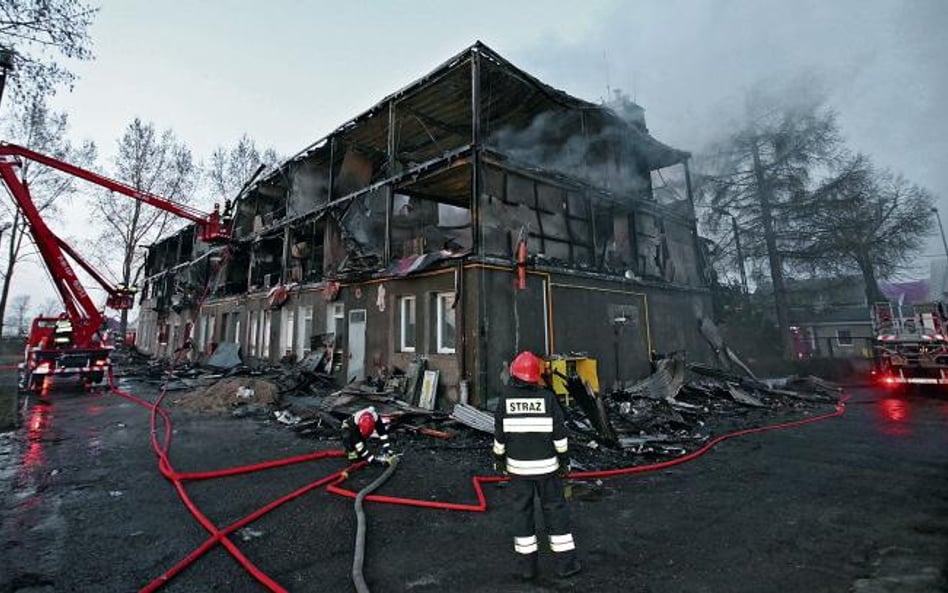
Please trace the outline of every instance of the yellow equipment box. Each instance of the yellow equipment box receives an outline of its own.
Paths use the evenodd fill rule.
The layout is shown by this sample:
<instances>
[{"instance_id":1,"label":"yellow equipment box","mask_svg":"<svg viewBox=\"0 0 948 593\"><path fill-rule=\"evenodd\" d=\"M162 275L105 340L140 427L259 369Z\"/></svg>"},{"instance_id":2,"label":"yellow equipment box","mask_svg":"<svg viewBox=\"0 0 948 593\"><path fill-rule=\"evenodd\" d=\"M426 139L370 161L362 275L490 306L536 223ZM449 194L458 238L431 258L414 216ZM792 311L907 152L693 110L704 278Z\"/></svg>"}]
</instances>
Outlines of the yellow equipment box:
<instances>
[{"instance_id":1,"label":"yellow equipment box","mask_svg":"<svg viewBox=\"0 0 948 593\"><path fill-rule=\"evenodd\" d=\"M583 357L552 355L546 362L551 377L552 389L559 396L568 396L566 382L561 374L567 377L578 376L585 382L589 383L591 389L595 394L599 394L599 384L597 370L597 361L591 358Z\"/></svg>"}]
</instances>

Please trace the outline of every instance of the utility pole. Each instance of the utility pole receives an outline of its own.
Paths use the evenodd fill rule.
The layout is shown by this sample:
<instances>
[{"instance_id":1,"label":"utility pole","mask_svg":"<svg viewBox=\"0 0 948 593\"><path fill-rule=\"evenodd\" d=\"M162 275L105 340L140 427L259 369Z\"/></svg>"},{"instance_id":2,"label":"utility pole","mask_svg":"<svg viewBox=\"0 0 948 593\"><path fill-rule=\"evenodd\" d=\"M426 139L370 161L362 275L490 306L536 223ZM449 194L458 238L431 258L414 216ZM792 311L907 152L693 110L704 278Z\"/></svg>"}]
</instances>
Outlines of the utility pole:
<instances>
[{"instance_id":1,"label":"utility pole","mask_svg":"<svg viewBox=\"0 0 948 593\"><path fill-rule=\"evenodd\" d=\"M946 239L944 230L940 216L939 211L936 207L932 207L931 210L935 215L938 225L942 242L946 256L946 260L948 260L948 242ZM945 286L945 281L943 278L941 287L939 287L943 294L946 289ZM948 262L946 262L946 277L948 277Z\"/></svg>"},{"instance_id":2,"label":"utility pole","mask_svg":"<svg viewBox=\"0 0 948 593\"><path fill-rule=\"evenodd\" d=\"M14 54L13 50L5 47L0 47L0 101L2 101L3 93L5 88L8 75L13 69L14 65Z\"/></svg>"},{"instance_id":3,"label":"utility pole","mask_svg":"<svg viewBox=\"0 0 948 593\"><path fill-rule=\"evenodd\" d=\"M941 238L946 256L946 259L948 259L948 242L946 239L944 230L938 209L934 207L930 210L935 214L938 224Z\"/></svg>"}]
</instances>

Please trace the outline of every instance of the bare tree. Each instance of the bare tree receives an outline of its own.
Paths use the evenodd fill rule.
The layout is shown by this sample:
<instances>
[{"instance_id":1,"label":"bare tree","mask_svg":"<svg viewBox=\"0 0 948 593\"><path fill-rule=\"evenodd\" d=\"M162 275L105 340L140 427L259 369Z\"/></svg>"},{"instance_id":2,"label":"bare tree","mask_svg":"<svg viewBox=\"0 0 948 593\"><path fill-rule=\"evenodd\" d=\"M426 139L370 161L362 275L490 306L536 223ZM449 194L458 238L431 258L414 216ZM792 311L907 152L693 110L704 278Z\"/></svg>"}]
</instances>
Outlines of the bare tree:
<instances>
[{"instance_id":1,"label":"bare tree","mask_svg":"<svg viewBox=\"0 0 948 593\"><path fill-rule=\"evenodd\" d=\"M207 174L214 197L222 202L226 199L234 199L247 183L251 181L261 165L265 167L271 167L277 164L280 160L278 155L274 149L268 148L261 153L254 141L247 134L243 134L236 144L229 148L220 146L212 153Z\"/></svg>"},{"instance_id":2,"label":"bare tree","mask_svg":"<svg viewBox=\"0 0 948 593\"><path fill-rule=\"evenodd\" d=\"M913 259L933 229L934 222L931 213L935 199L930 192L889 171L878 171L865 155L857 155L845 163L838 173L821 186L801 204L809 214L809 242L793 255L797 259L811 262L815 268L832 271L858 271L864 279L867 302L872 303L884 300L877 280L888 278Z\"/></svg>"},{"instance_id":3,"label":"bare tree","mask_svg":"<svg viewBox=\"0 0 948 593\"><path fill-rule=\"evenodd\" d=\"M748 119L716 147L705 163L704 196L709 209L704 222L713 228L725 229L727 221L734 217L733 228L738 228L744 253L751 262L762 263L773 285L775 312L785 355L793 351L789 328L789 309L785 285L785 251L796 249L806 212L799 207L800 198L806 195L814 179L837 160L841 147L835 116L819 96L782 89L774 93L755 93L748 98ZM794 102L787 102L782 96L794 96Z\"/></svg>"},{"instance_id":4,"label":"bare tree","mask_svg":"<svg viewBox=\"0 0 948 593\"><path fill-rule=\"evenodd\" d=\"M96 159L96 146L90 142L75 147L67 138L69 125L67 114L49 111L43 96L35 95L27 102L16 106L7 129L8 138L37 151L77 165L87 167ZM37 208L47 222L58 218L61 206L80 188L76 179L30 161L24 161L21 170ZM3 200L0 204L0 224L9 226L4 238L8 241L6 248L6 261L3 266L0 290L0 327L3 323L11 284L17 264L29 254L25 248L24 239L29 233L28 224L12 200Z\"/></svg>"},{"instance_id":5,"label":"bare tree","mask_svg":"<svg viewBox=\"0 0 948 593\"><path fill-rule=\"evenodd\" d=\"M31 297L26 294L19 294L13 298L12 305L12 318L10 324L11 333L16 336L22 336L26 334L27 328L27 312L29 308Z\"/></svg>"},{"instance_id":6,"label":"bare tree","mask_svg":"<svg viewBox=\"0 0 948 593\"><path fill-rule=\"evenodd\" d=\"M16 96L21 99L52 94L59 86L72 84L76 77L59 61L63 59L78 60L88 60L92 58L89 28L98 9L78 0L0 0L0 48L15 51L14 72L11 86Z\"/></svg>"},{"instance_id":7,"label":"bare tree","mask_svg":"<svg viewBox=\"0 0 948 593\"><path fill-rule=\"evenodd\" d=\"M63 305L57 298L48 298L43 301L43 303L36 308L36 315L43 317L56 317L63 309Z\"/></svg>"},{"instance_id":8,"label":"bare tree","mask_svg":"<svg viewBox=\"0 0 948 593\"><path fill-rule=\"evenodd\" d=\"M156 194L180 203L189 203L197 174L190 149L176 138L171 129L158 133L152 123L144 123L137 118L127 126L122 138L118 141L119 149L115 164L115 177L139 190ZM102 193L97 199L95 209L96 219L104 224L105 229L97 239L98 260L127 286L138 282L133 274L144 259L139 247L155 242L180 220L169 213L124 196ZM127 332L128 310L122 310L120 336ZM119 270L113 269L116 262Z\"/></svg>"}]
</instances>

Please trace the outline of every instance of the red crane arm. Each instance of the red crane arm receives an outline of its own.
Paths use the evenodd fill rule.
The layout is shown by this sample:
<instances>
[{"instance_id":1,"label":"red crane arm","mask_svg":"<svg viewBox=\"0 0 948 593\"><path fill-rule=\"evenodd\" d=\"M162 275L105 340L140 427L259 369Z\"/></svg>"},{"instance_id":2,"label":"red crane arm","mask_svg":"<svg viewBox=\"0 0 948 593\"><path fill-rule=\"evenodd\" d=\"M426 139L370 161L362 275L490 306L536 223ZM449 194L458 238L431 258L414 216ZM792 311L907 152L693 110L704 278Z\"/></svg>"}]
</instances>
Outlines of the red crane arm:
<instances>
[{"instance_id":1,"label":"red crane arm","mask_svg":"<svg viewBox=\"0 0 948 593\"><path fill-rule=\"evenodd\" d=\"M12 143L0 142L0 159L23 158L55 169L143 202L196 223L200 230L200 238L205 241L224 241L229 239L229 226L226 216L222 217L217 205L210 214L187 205L181 204L154 194L140 190L121 182Z\"/></svg>"},{"instance_id":2,"label":"red crane arm","mask_svg":"<svg viewBox=\"0 0 948 593\"><path fill-rule=\"evenodd\" d=\"M92 276L108 294L106 302L106 307L119 310L124 309L131 309L134 304L134 296L137 291L135 287L129 287L122 284L118 286L115 285L107 279L67 243L62 239L54 234L54 238L61 249L72 258L75 263L76 263Z\"/></svg>"},{"instance_id":3,"label":"red crane arm","mask_svg":"<svg viewBox=\"0 0 948 593\"><path fill-rule=\"evenodd\" d=\"M67 254L99 283L107 292L111 294L116 292L116 287L90 264L83 258L67 243L57 235L52 234L59 247Z\"/></svg>"},{"instance_id":4,"label":"red crane arm","mask_svg":"<svg viewBox=\"0 0 948 593\"><path fill-rule=\"evenodd\" d=\"M102 326L103 317L82 285L75 272L63 253L54 235L46 224L32 199L26 183L19 176L17 172L19 165L14 159L0 157L0 176L8 188L25 218L34 241L52 277L53 282L61 296L68 315L73 322L77 343L89 343L93 334Z\"/></svg>"}]
</instances>

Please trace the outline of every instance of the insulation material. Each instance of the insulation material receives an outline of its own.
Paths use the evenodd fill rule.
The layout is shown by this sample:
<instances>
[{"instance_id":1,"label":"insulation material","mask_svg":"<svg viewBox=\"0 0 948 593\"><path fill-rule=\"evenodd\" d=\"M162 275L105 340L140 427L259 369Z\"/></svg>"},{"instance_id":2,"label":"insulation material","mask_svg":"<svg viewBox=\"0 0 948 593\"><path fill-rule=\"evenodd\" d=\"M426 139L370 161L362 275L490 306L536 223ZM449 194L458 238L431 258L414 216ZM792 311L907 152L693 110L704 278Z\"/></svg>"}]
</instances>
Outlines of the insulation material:
<instances>
[{"instance_id":1,"label":"insulation material","mask_svg":"<svg viewBox=\"0 0 948 593\"><path fill-rule=\"evenodd\" d=\"M438 204L438 227L450 227L455 228L469 226L471 223L470 209L446 204Z\"/></svg>"},{"instance_id":2,"label":"insulation material","mask_svg":"<svg viewBox=\"0 0 948 593\"><path fill-rule=\"evenodd\" d=\"M697 261L694 256L695 250L695 242L692 229L679 224L666 221L666 233L667 239L666 243L670 262L674 267L676 274L675 280L694 286L703 286L698 270Z\"/></svg>"},{"instance_id":3,"label":"insulation material","mask_svg":"<svg viewBox=\"0 0 948 593\"><path fill-rule=\"evenodd\" d=\"M243 363L239 353L240 347L239 343L229 342L225 342L219 344L214 352L206 362L206 366L222 369L231 369Z\"/></svg>"},{"instance_id":4,"label":"insulation material","mask_svg":"<svg viewBox=\"0 0 948 593\"><path fill-rule=\"evenodd\" d=\"M384 250L385 234L385 208L386 190L379 188L353 199L342 219L342 227L344 231L344 236L354 241L367 253L382 254Z\"/></svg>"},{"instance_id":5,"label":"insulation material","mask_svg":"<svg viewBox=\"0 0 948 593\"><path fill-rule=\"evenodd\" d=\"M286 213L290 218L312 211L319 206L326 203L328 196L328 171L323 171L313 162L306 160L294 164L290 172L291 184L286 200Z\"/></svg>"},{"instance_id":6,"label":"insulation material","mask_svg":"<svg viewBox=\"0 0 948 593\"><path fill-rule=\"evenodd\" d=\"M667 274L666 263L668 252L665 242L665 236L660 227L661 223L653 215L645 213L638 213L635 218L636 222L636 235L638 251L639 269L644 276L664 278Z\"/></svg>"},{"instance_id":7,"label":"insulation material","mask_svg":"<svg viewBox=\"0 0 948 593\"><path fill-rule=\"evenodd\" d=\"M622 212L616 212L613 217L613 230L612 234L613 242L613 255L616 259L616 263L625 266L631 266L634 262L631 251L631 237L629 229L629 225L628 216Z\"/></svg>"},{"instance_id":8,"label":"insulation material","mask_svg":"<svg viewBox=\"0 0 948 593\"><path fill-rule=\"evenodd\" d=\"M338 224L334 219L330 218L326 222L323 240L323 266L324 274L330 278L334 277L340 263L346 254L346 250Z\"/></svg>"},{"instance_id":9,"label":"insulation material","mask_svg":"<svg viewBox=\"0 0 948 593\"><path fill-rule=\"evenodd\" d=\"M346 152L335 182L333 197L342 197L365 187L371 183L373 172L372 162L364 155L350 147Z\"/></svg>"}]
</instances>

